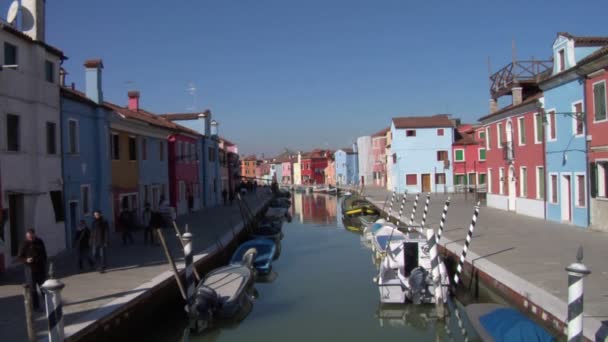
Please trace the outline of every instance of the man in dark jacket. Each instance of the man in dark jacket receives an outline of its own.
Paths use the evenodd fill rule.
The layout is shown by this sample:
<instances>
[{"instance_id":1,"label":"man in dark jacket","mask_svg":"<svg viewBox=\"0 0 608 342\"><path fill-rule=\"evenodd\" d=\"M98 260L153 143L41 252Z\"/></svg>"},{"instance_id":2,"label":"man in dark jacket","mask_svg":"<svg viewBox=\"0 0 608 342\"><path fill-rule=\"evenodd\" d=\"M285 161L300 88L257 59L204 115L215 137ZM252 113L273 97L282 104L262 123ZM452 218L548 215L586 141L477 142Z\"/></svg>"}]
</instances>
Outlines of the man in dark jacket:
<instances>
[{"instance_id":1,"label":"man in dark jacket","mask_svg":"<svg viewBox=\"0 0 608 342\"><path fill-rule=\"evenodd\" d=\"M106 266L106 250L108 246L110 232L109 231L109 225L98 209L94 213L94 220L92 226L92 234L91 238L95 259L100 260L102 265L98 266L100 273L104 273Z\"/></svg>"},{"instance_id":2,"label":"man in dark jacket","mask_svg":"<svg viewBox=\"0 0 608 342\"><path fill-rule=\"evenodd\" d=\"M46 279L46 270L47 256L45 246L42 240L36 236L34 229L28 229L26 233L26 239L21 245L18 256L19 260L25 264L25 274L26 282L30 287L34 310L39 311L40 309L40 304L37 287L42 286Z\"/></svg>"},{"instance_id":3,"label":"man in dark jacket","mask_svg":"<svg viewBox=\"0 0 608 342\"><path fill-rule=\"evenodd\" d=\"M91 268L95 267L94 266L94 262L91 256L90 249L90 245L91 235L90 230L86 224L84 220L81 220L76 233L74 241L74 247L78 249L78 267L81 272L83 268L83 259L87 260Z\"/></svg>"}]
</instances>

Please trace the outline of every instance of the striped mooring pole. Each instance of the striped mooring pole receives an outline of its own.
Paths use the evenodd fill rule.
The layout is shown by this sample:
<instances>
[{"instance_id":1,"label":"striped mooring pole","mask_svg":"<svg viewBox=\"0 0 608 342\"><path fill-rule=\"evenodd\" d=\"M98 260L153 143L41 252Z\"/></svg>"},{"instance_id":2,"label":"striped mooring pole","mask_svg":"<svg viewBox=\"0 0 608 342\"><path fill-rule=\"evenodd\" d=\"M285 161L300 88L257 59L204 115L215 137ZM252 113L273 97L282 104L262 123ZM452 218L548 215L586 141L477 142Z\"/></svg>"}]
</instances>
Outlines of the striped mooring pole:
<instances>
[{"instance_id":1,"label":"striped mooring pole","mask_svg":"<svg viewBox=\"0 0 608 342\"><path fill-rule=\"evenodd\" d=\"M193 250L192 245L193 235L189 232L186 226L186 230L182 237L184 244L184 249L186 281L187 290L186 291L188 310L192 310L192 306L194 303L194 297L195 293L196 281L194 276L193 265Z\"/></svg>"},{"instance_id":2,"label":"striped mooring pole","mask_svg":"<svg viewBox=\"0 0 608 342\"><path fill-rule=\"evenodd\" d=\"M411 230L411 226L413 225L418 202L420 193L417 193L415 198L411 214L409 224L408 231Z\"/></svg>"},{"instance_id":3,"label":"striped mooring pole","mask_svg":"<svg viewBox=\"0 0 608 342\"><path fill-rule=\"evenodd\" d=\"M401 221L402 216L404 207L407 197L407 192L404 192L402 196L402 199L398 214L398 216L396 224L397 228L398 228Z\"/></svg>"},{"instance_id":4,"label":"striped mooring pole","mask_svg":"<svg viewBox=\"0 0 608 342\"><path fill-rule=\"evenodd\" d=\"M423 219L422 217L421 227L424 228L425 226L426 221L427 217L430 200L430 193L427 193L426 202L425 200L425 205L423 213Z\"/></svg>"},{"instance_id":5,"label":"striped mooring pole","mask_svg":"<svg viewBox=\"0 0 608 342\"><path fill-rule=\"evenodd\" d=\"M465 243L462 250L456 272L454 276L454 282L453 286L454 292L460 280L460 276L462 272L467 253L471 242L473 232L476 225L477 219L479 214L480 206L479 200L477 203L467 235Z\"/></svg>"},{"instance_id":6,"label":"striped mooring pole","mask_svg":"<svg viewBox=\"0 0 608 342\"><path fill-rule=\"evenodd\" d=\"M462 319L459 311L454 302L454 311L458 326L460 330L460 332L463 338L463 341L468 342L469 340L467 331Z\"/></svg>"},{"instance_id":7,"label":"striped mooring pole","mask_svg":"<svg viewBox=\"0 0 608 342\"><path fill-rule=\"evenodd\" d=\"M568 342L577 341L583 341L583 299L584 293L583 278L592 272L582 263L583 257L583 248L580 246L577 253L577 261L564 269L568 272L568 311L567 315L568 319L568 325L567 330L568 334Z\"/></svg>"},{"instance_id":8,"label":"striped mooring pole","mask_svg":"<svg viewBox=\"0 0 608 342\"><path fill-rule=\"evenodd\" d=\"M450 202L450 197L448 197L444 205L444 206L441 219L439 228L437 234L437 242L438 244L440 240L445 226L445 222L447 217L447 213L449 208Z\"/></svg>"},{"instance_id":9,"label":"striped mooring pole","mask_svg":"<svg viewBox=\"0 0 608 342\"><path fill-rule=\"evenodd\" d=\"M431 271L432 279L434 286L434 296L437 313L438 317L442 318L445 316L443 303L444 304L440 272L439 268L439 264L438 251L436 241L436 236L433 229L426 229L426 233L427 243L429 250L431 261Z\"/></svg>"},{"instance_id":10,"label":"striped mooring pole","mask_svg":"<svg viewBox=\"0 0 608 342\"><path fill-rule=\"evenodd\" d=\"M49 278L41 285L42 289L45 293L45 301L48 326L48 338L49 342L64 342L64 326L62 306L61 293L62 289L66 286L62 282L54 277L54 266L52 261L49 267Z\"/></svg>"},{"instance_id":11,"label":"striped mooring pole","mask_svg":"<svg viewBox=\"0 0 608 342\"><path fill-rule=\"evenodd\" d=\"M392 211L395 199L396 199L396 188L392 193L389 210L388 210L387 214L387 218L386 221L389 222L390 222Z\"/></svg>"}]
</instances>

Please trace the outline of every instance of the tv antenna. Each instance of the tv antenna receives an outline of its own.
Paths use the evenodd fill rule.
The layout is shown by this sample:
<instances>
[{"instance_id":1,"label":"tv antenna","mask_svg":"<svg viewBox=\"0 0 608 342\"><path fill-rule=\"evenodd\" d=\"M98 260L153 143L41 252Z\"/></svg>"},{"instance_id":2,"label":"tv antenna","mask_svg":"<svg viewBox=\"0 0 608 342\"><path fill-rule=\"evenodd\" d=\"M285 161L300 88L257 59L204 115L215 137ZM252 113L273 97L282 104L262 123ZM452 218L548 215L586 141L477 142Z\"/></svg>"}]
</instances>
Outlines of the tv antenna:
<instances>
[{"instance_id":1,"label":"tv antenna","mask_svg":"<svg viewBox=\"0 0 608 342\"><path fill-rule=\"evenodd\" d=\"M192 97L192 106L188 108L186 108L190 111L196 111L198 106L197 105L197 88L193 82L191 82L188 84L188 88L186 90Z\"/></svg>"},{"instance_id":2,"label":"tv antenna","mask_svg":"<svg viewBox=\"0 0 608 342\"><path fill-rule=\"evenodd\" d=\"M19 1L18 0L14 0L9 7L6 21L7 19L8 24L12 25L14 26L16 22L17 17L20 7Z\"/></svg>"}]
</instances>

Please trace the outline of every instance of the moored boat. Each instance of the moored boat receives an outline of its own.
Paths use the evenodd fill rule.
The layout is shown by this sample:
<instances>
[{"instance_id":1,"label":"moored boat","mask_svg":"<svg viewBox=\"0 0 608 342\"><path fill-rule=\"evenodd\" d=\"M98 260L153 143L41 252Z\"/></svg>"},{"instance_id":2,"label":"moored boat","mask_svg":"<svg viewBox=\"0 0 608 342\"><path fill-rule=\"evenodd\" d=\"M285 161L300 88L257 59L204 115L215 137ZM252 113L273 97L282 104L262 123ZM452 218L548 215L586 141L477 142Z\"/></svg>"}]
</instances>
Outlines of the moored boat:
<instances>
[{"instance_id":1,"label":"moored boat","mask_svg":"<svg viewBox=\"0 0 608 342\"><path fill-rule=\"evenodd\" d=\"M231 259L231 263L240 263L246 251L253 248L257 251L257 254L253 264L259 275L265 275L271 272L272 268L272 260L274 259L276 251L276 246L275 241L265 238L255 238L255 239L247 241L241 244L233 254Z\"/></svg>"}]
</instances>

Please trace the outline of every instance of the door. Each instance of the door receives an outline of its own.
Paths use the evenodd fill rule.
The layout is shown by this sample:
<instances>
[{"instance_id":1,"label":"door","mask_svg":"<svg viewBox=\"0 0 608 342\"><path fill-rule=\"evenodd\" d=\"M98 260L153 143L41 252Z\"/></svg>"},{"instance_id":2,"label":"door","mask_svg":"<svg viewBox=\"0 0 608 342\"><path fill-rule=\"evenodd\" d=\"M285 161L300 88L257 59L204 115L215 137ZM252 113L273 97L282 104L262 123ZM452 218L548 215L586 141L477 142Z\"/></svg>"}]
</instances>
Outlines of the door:
<instances>
[{"instance_id":1,"label":"door","mask_svg":"<svg viewBox=\"0 0 608 342\"><path fill-rule=\"evenodd\" d=\"M510 166L509 168L508 177L508 207L509 211L515 211L516 209L516 193L515 174L515 170L514 166Z\"/></svg>"},{"instance_id":2,"label":"door","mask_svg":"<svg viewBox=\"0 0 608 342\"><path fill-rule=\"evenodd\" d=\"M69 233L73 235L77 231L78 219L78 203L74 201L70 202L69 203L69 218L70 220ZM71 239L68 240L71 241Z\"/></svg>"},{"instance_id":3,"label":"door","mask_svg":"<svg viewBox=\"0 0 608 342\"><path fill-rule=\"evenodd\" d=\"M21 194L14 194L8 196L9 208L9 217L10 223L9 230L10 234L11 256L17 256L20 244L23 239L25 234L24 223L24 196Z\"/></svg>"},{"instance_id":4,"label":"door","mask_svg":"<svg viewBox=\"0 0 608 342\"><path fill-rule=\"evenodd\" d=\"M562 221L570 222L572 217L571 213L572 207L572 194L571 179L570 175L562 175L561 184L560 183L561 189L560 193L561 201L560 199L561 207L561 215Z\"/></svg>"},{"instance_id":5,"label":"door","mask_svg":"<svg viewBox=\"0 0 608 342\"><path fill-rule=\"evenodd\" d=\"M431 179L430 174L422 174L422 192L431 192Z\"/></svg>"}]
</instances>

